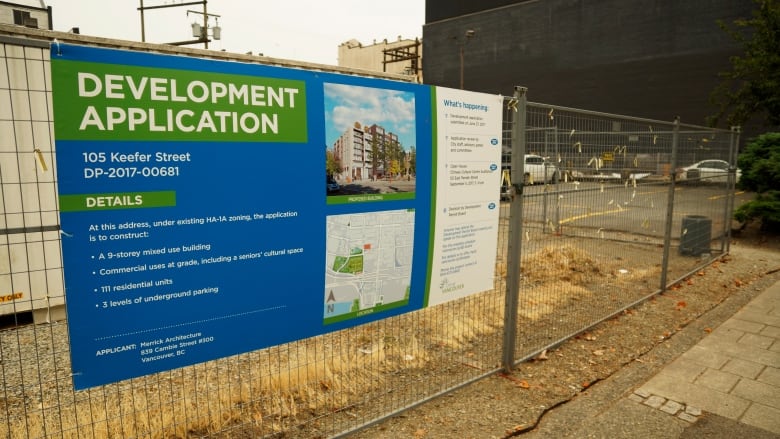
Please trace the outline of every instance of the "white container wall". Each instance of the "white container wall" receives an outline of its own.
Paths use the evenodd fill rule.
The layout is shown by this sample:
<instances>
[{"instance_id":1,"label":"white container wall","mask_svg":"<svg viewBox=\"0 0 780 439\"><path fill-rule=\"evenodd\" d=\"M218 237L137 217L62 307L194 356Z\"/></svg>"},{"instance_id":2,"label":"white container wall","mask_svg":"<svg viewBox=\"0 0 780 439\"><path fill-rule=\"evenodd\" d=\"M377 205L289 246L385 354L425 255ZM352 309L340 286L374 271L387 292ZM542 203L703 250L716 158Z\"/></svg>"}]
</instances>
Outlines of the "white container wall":
<instances>
[{"instance_id":1,"label":"white container wall","mask_svg":"<svg viewBox=\"0 0 780 439\"><path fill-rule=\"evenodd\" d=\"M6 42L0 45L0 316L32 311L36 322L63 317L64 293L56 188L53 137L52 104L49 49L44 44L29 46Z\"/></svg>"}]
</instances>

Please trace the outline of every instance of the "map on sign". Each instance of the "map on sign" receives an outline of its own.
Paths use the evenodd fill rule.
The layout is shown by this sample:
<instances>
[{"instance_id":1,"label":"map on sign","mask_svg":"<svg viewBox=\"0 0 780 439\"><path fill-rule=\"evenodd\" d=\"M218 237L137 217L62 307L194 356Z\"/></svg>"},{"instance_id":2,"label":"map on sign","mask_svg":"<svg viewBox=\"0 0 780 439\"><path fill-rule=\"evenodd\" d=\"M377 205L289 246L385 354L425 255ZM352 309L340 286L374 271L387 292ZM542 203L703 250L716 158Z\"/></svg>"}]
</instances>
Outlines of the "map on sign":
<instances>
[{"instance_id":1,"label":"map on sign","mask_svg":"<svg viewBox=\"0 0 780 439\"><path fill-rule=\"evenodd\" d=\"M326 272L324 298L324 323L332 323L407 304L409 299L413 248L414 220L414 210L403 210L335 215L327 216L326 259Z\"/></svg>"}]
</instances>

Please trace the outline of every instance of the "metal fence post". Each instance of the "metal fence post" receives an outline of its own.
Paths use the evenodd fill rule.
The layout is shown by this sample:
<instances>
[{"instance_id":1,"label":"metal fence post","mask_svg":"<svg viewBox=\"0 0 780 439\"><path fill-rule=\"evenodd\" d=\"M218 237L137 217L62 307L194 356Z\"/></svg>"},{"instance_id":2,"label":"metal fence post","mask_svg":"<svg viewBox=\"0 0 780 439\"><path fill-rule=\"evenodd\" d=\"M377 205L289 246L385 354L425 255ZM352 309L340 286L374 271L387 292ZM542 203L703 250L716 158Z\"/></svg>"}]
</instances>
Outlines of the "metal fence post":
<instances>
[{"instance_id":1,"label":"metal fence post","mask_svg":"<svg viewBox=\"0 0 780 439\"><path fill-rule=\"evenodd\" d=\"M664 242L661 272L660 285L659 287L660 291L665 291L667 286L667 274L671 239L673 215L676 175L677 160L679 137L680 118L679 116L674 119L673 126L672 144L670 170L671 176L667 199L667 207L665 223Z\"/></svg>"},{"instance_id":2,"label":"metal fence post","mask_svg":"<svg viewBox=\"0 0 780 439\"><path fill-rule=\"evenodd\" d=\"M555 234L562 234L562 227L560 221L560 209L561 199L558 192L561 177L561 168L559 159L560 155L560 142L559 131L556 127L554 139L554 149L553 156L555 159L557 176L554 176L555 180L555 207L554 216Z\"/></svg>"},{"instance_id":3,"label":"metal fence post","mask_svg":"<svg viewBox=\"0 0 780 439\"><path fill-rule=\"evenodd\" d=\"M548 191L547 178L548 168L545 164L544 168L543 179L542 183L543 187L542 208L542 212L543 224L546 226L548 223ZM542 156L547 157L549 154L549 144L548 139L550 132L545 130L544 135L544 147L541 153ZM546 232L546 227L542 228ZM558 130L554 126L553 129ZM522 161L525 163L525 160Z\"/></svg>"},{"instance_id":4,"label":"metal fence post","mask_svg":"<svg viewBox=\"0 0 780 439\"><path fill-rule=\"evenodd\" d=\"M514 365L514 359L517 328L517 315L519 299L523 216L524 157L526 149L527 87L515 86L514 97L517 102L512 118L511 147L512 151L511 162L511 178L510 211L508 228L507 273L504 319L504 328L502 354L503 352L502 365L504 370L509 373Z\"/></svg>"},{"instance_id":5,"label":"metal fence post","mask_svg":"<svg viewBox=\"0 0 780 439\"><path fill-rule=\"evenodd\" d=\"M732 126L731 130L729 156L729 169L727 189L728 203L725 210L724 225L725 228L722 242L721 251L727 253L730 251L731 223L734 213L736 178L737 164L739 145L741 130L741 126Z\"/></svg>"}]
</instances>

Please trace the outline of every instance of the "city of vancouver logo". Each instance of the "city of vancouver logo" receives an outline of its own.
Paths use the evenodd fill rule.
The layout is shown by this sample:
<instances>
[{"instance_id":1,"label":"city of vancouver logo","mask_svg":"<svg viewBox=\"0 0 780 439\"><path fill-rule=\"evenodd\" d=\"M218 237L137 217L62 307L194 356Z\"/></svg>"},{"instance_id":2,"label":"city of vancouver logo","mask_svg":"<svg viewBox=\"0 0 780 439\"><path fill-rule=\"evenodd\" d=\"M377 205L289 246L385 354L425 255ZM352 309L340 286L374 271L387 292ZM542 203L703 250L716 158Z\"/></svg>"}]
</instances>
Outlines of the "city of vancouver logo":
<instances>
[{"instance_id":1,"label":"city of vancouver logo","mask_svg":"<svg viewBox=\"0 0 780 439\"><path fill-rule=\"evenodd\" d=\"M441 293L446 294L454 292L462 289L466 286L462 283L454 283L449 280L450 279L446 278L442 278L439 285Z\"/></svg>"}]
</instances>

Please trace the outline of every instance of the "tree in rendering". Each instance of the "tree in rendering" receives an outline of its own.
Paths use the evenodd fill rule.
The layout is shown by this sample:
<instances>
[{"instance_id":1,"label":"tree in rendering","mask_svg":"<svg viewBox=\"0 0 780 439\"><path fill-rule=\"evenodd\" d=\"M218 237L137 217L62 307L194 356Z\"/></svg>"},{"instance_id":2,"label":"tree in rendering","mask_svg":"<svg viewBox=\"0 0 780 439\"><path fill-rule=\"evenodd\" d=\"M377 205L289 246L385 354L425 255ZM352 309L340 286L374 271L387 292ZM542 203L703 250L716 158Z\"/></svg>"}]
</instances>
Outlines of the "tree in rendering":
<instances>
[{"instance_id":1,"label":"tree in rendering","mask_svg":"<svg viewBox=\"0 0 780 439\"><path fill-rule=\"evenodd\" d=\"M333 151L326 149L326 175L333 175L337 174L341 172L341 166L340 161Z\"/></svg>"}]
</instances>

